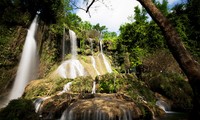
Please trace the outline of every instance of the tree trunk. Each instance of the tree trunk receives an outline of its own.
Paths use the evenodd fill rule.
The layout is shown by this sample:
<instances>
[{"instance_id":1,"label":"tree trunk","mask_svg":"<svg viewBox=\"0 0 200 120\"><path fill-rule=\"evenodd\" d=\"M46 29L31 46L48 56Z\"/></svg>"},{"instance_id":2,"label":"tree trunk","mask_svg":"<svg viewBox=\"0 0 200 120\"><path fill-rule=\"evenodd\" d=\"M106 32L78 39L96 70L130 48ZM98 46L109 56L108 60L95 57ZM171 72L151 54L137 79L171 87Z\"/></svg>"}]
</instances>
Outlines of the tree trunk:
<instances>
[{"instance_id":1,"label":"tree trunk","mask_svg":"<svg viewBox=\"0 0 200 120\"><path fill-rule=\"evenodd\" d=\"M200 64L195 61L186 49L181 41L181 39L180 37L173 26L170 23L167 19L153 3L152 0L138 0L147 11L155 22L156 22L161 29L166 39L167 44L169 49L178 63L181 68L184 72L188 78L190 84L193 90L194 97L193 98L193 109L192 113L198 118L200 118Z\"/></svg>"}]
</instances>

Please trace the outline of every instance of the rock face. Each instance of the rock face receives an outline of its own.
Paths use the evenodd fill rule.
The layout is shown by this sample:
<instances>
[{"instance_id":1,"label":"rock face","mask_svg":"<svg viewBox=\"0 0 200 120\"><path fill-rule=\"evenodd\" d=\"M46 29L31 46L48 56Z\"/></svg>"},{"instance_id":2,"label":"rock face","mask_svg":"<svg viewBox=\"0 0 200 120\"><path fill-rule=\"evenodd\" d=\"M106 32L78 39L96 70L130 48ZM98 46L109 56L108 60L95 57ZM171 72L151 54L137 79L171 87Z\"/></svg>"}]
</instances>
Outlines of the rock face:
<instances>
[{"instance_id":1,"label":"rock face","mask_svg":"<svg viewBox=\"0 0 200 120\"><path fill-rule=\"evenodd\" d=\"M44 101L42 105L41 106L39 113L43 118L44 119L58 119L57 117L61 116L60 120L113 120L119 120L117 119L126 120L133 120L137 119L144 118L144 114L141 109L145 109L145 106L141 107L143 105L137 104L130 98L122 94L85 94L81 95L79 94L78 96L74 94L64 93L63 95L59 96L55 96ZM147 113L151 113L151 111L147 109ZM61 112L62 110L62 115L60 114Z\"/></svg>"},{"instance_id":2,"label":"rock face","mask_svg":"<svg viewBox=\"0 0 200 120\"><path fill-rule=\"evenodd\" d=\"M141 117L142 115L141 111L136 104L132 101L128 101L122 98L118 98L118 96L114 94L97 94L99 95L95 95L94 98L84 99L80 99L75 102L68 107L63 113L61 119L62 120L72 120L70 119L78 120L82 119L83 120L114 120L118 119L129 120L137 119Z\"/></svg>"}]
</instances>

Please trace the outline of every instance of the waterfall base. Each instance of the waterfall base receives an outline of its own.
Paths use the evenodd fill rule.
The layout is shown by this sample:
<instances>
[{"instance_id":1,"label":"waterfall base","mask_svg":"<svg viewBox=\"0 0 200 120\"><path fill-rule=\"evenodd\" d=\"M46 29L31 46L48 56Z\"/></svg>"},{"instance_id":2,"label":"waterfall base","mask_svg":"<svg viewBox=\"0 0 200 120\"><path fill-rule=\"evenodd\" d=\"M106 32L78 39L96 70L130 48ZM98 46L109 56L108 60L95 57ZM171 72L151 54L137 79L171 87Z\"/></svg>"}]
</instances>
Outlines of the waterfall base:
<instances>
[{"instance_id":1,"label":"waterfall base","mask_svg":"<svg viewBox=\"0 0 200 120\"><path fill-rule=\"evenodd\" d=\"M99 94L93 98L87 99L81 99L72 104L64 111L62 115L61 120L72 120L70 119L77 120L119 120L117 119L124 120L132 120L140 118L140 117L142 114L140 110L134 102L128 101L122 98L120 99L117 97L123 97L121 96L116 96L112 94L111 95L107 94L103 94L101 95Z\"/></svg>"},{"instance_id":2,"label":"waterfall base","mask_svg":"<svg viewBox=\"0 0 200 120\"><path fill-rule=\"evenodd\" d=\"M127 96L123 94L92 94L88 93L80 94L73 94L65 93L61 95L57 95L51 98L44 101L43 101L41 110L39 114L44 118L47 119L59 119L58 115L59 116L61 116L60 120L132 120L139 119L144 117L141 108L145 109L146 113L151 113L146 109L145 105L139 105L139 106Z\"/></svg>"}]
</instances>

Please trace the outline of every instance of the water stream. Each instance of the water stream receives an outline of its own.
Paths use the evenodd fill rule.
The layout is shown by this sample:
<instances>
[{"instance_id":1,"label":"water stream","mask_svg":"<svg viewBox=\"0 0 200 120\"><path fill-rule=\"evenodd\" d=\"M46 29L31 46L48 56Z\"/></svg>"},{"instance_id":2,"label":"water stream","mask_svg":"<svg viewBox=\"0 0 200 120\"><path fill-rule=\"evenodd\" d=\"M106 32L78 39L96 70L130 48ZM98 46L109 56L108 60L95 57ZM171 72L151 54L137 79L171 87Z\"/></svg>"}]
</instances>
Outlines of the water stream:
<instances>
[{"instance_id":1,"label":"water stream","mask_svg":"<svg viewBox=\"0 0 200 120\"><path fill-rule=\"evenodd\" d=\"M101 55L104 62L104 64L106 68L108 73L112 73L112 71L111 66L108 61L105 57L103 52L102 41L101 39L100 42L100 46L101 54L99 55Z\"/></svg>"},{"instance_id":2,"label":"water stream","mask_svg":"<svg viewBox=\"0 0 200 120\"><path fill-rule=\"evenodd\" d=\"M71 49L71 59L65 61L58 67L57 71L59 75L63 78L71 78L73 79L79 76L83 76L85 75L85 71L84 68L80 62L77 58L77 38L75 33L71 30L69 30L70 37Z\"/></svg>"},{"instance_id":3,"label":"water stream","mask_svg":"<svg viewBox=\"0 0 200 120\"><path fill-rule=\"evenodd\" d=\"M63 90L56 95L60 95L69 91L70 91L70 87L72 84L72 82L68 82L68 83L64 85Z\"/></svg>"},{"instance_id":4,"label":"water stream","mask_svg":"<svg viewBox=\"0 0 200 120\"><path fill-rule=\"evenodd\" d=\"M76 58L77 54L77 38L75 32L71 30L69 30L70 39L71 45L71 49L72 59L78 59Z\"/></svg>"},{"instance_id":5,"label":"water stream","mask_svg":"<svg viewBox=\"0 0 200 120\"><path fill-rule=\"evenodd\" d=\"M25 87L29 81L36 78L37 62L38 57L37 56L37 48L35 39L35 35L38 23L37 25L37 22L38 16L37 14L33 21L29 29L28 30L28 34L27 34L21 58L18 68L17 73L12 90L11 91L9 97L10 101L12 99L16 99L22 96Z\"/></svg>"}]
</instances>

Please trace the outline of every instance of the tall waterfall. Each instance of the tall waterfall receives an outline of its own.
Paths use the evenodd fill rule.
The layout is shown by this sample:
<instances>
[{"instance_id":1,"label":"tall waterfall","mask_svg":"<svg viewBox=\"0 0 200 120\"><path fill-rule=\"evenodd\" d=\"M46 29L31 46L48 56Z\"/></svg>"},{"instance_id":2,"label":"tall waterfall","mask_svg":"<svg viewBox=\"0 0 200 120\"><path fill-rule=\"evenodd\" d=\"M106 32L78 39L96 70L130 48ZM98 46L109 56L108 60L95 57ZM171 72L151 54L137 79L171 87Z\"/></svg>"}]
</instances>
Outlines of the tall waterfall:
<instances>
[{"instance_id":1,"label":"tall waterfall","mask_svg":"<svg viewBox=\"0 0 200 120\"><path fill-rule=\"evenodd\" d=\"M112 71L111 67L109 63L105 57L103 52L102 41L101 39L100 41L100 45L101 55L104 62L106 68L109 73L113 72Z\"/></svg>"},{"instance_id":2,"label":"tall waterfall","mask_svg":"<svg viewBox=\"0 0 200 120\"><path fill-rule=\"evenodd\" d=\"M71 30L69 30L70 37L71 47L71 52L72 56L70 60L65 61L58 67L57 71L60 76L64 78L71 78L73 79L79 76L83 76L85 75L85 71L84 68L80 62L77 58L77 38L75 33Z\"/></svg>"},{"instance_id":3,"label":"tall waterfall","mask_svg":"<svg viewBox=\"0 0 200 120\"><path fill-rule=\"evenodd\" d=\"M33 21L28 31L23 49L23 50L20 62L18 68L16 77L14 83L13 87L9 96L9 99L16 99L22 96L24 89L28 82L36 77L37 59L37 47L35 39L35 35L37 27L37 22L38 16L37 14Z\"/></svg>"},{"instance_id":4,"label":"tall waterfall","mask_svg":"<svg viewBox=\"0 0 200 120\"><path fill-rule=\"evenodd\" d=\"M66 52L65 47L65 28L63 29L63 33L62 46L62 60L64 61L65 56Z\"/></svg>"},{"instance_id":5,"label":"tall waterfall","mask_svg":"<svg viewBox=\"0 0 200 120\"><path fill-rule=\"evenodd\" d=\"M89 38L90 42L90 45L91 53L93 56L93 39Z\"/></svg>"},{"instance_id":6,"label":"tall waterfall","mask_svg":"<svg viewBox=\"0 0 200 120\"><path fill-rule=\"evenodd\" d=\"M75 31L69 30L70 39L71 45L71 49L72 59L76 59L77 53L77 38L75 33L73 32Z\"/></svg>"}]
</instances>

